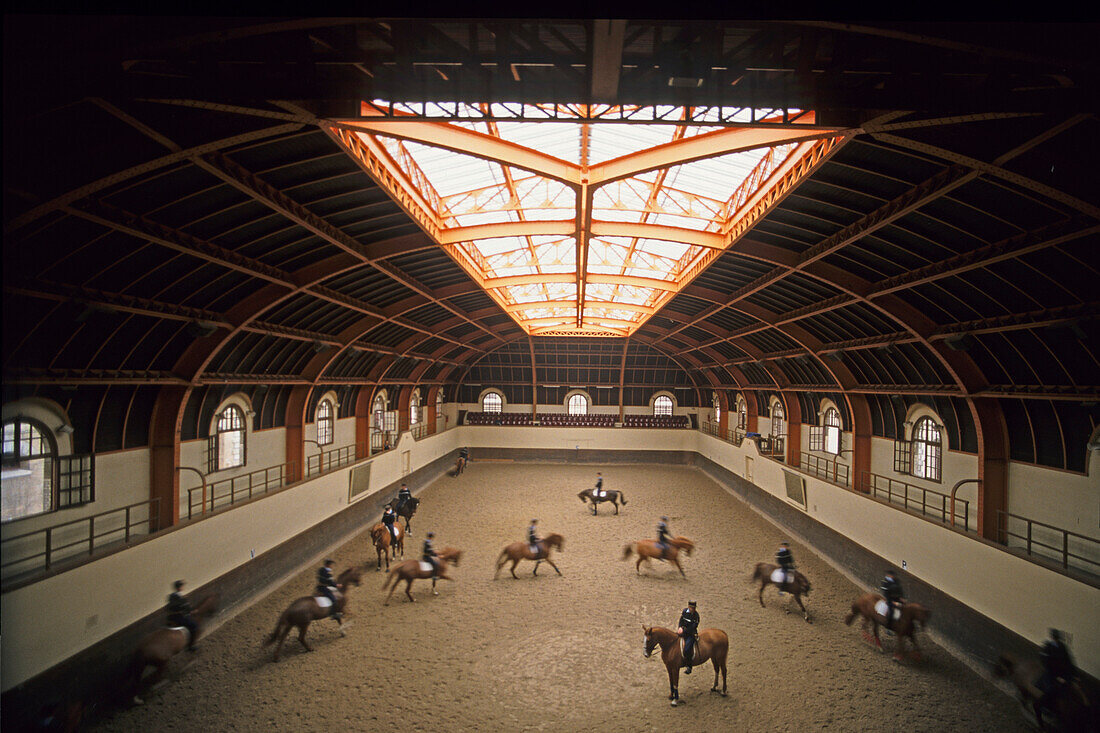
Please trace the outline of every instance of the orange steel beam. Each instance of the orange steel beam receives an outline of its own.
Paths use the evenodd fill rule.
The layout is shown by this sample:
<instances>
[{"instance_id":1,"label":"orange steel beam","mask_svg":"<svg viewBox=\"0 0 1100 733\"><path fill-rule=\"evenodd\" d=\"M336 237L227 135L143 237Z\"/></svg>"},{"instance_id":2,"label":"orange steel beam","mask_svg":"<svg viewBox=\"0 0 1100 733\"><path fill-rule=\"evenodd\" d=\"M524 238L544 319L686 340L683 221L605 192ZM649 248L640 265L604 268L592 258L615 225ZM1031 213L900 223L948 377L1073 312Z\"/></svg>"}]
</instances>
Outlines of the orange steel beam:
<instances>
[{"instance_id":1,"label":"orange steel beam","mask_svg":"<svg viewBox=\"0 0 1100 733\"><path fill-rule=\"evenodd\" d=\"M640 222L610 222L593 220L591 224L591 236L626 236L642 239L651 239L681 243L715 249L724 249L728 243L727 237L719 233L701 231L678 227Z\"/></svg>"}]
</instances>

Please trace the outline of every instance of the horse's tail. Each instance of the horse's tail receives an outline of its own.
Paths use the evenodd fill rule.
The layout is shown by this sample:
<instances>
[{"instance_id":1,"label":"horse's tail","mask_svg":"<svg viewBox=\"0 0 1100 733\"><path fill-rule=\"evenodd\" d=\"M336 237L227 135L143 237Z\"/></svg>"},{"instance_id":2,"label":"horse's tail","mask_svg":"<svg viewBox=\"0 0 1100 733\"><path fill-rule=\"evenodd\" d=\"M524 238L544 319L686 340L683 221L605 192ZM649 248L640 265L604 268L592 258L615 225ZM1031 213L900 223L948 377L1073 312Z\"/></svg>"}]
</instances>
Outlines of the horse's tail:
<instances>
[{"instance_id":1,"label":"horse's tail","mask_svg":"<svg viewBox=\"0 0 1100 733\"><path fill-rule=\"evenodd\" d=\"M285 611L279 618L272 633L264 639L263 646L267 646L277 641L280 632L286 620L287 614Z\"/></svg>"},{"instance_id":2,"label":"horse's tail","mask_svg":"<svg viewBox=\"0 0 1100 733\"><path fill-rule=\"evenodd\" d=\"M850 625L856 616L859 612L859 608L857 603L853 602L850 609L849 613L845 617L845 624Z\"/></svg>"},{"instance_id":3,"label":"horse's tail","mask_svg":"<svg viewBox=\"0 0 1100 733\"><path fill-rule=\"evenodd\" d=\"M758 563L754 568L754 572L751 578L750 582L754 582L760 580L762 576L762 564Z\"/></svg>"},{"instance_id":4,"label":"horse's tail","mask_svg":"<svg viewBox=\"0 0 1100 733\"><path fill-rule=\"evenodd\" d=\"M396 566L390 570L384 582L382 589L384 591L388 589L392 580L392 584L396 585L396 577L398 573L398 567L400 566Z\"/></svg>"},{"instance_id":5,"label":"horse's tail","mask_svg":"<svg viewBox=\"0 0 1100 733\"><path fill-rule=\"evenodd\" d=\"M621 501L622 505L626 505L627 501L625 498L624 494L620 491L619 493L619 497Z\"/></svg>"},{"instance_id":6,"label":"horse's tail","mask_svg":"<svg viewBox=\"0 0 1100 733\"><path fill-rule=\"evenodd\" d=\"M633 552L634 548L632 544L628 544L624 546L624 550L623 555L621 559L625 561L630 557Z\"/></svg>"}]
</instances>

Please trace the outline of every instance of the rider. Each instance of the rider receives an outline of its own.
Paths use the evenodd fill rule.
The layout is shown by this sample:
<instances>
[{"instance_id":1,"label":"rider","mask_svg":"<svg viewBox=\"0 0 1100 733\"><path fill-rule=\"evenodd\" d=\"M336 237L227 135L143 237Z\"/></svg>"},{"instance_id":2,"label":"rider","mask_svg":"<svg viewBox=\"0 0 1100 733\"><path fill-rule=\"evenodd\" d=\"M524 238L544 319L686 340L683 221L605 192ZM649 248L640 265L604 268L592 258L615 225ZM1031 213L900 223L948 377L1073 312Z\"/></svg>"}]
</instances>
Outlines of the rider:
<instances>
[{"instance_id":1,"label":"rider","mask_svg":"<svg viewBox=\"0 0 1100 733\"><path fill-rule=\"evenodd\" d=\"M677 634L684 639L685 674L690 674L692 670L692 665L689 660L693 659L693 652L697 636L700 619L696 609L696 601L691 600L682 612L678 623Z\"/></svg>"},{"instance_id":2,"label":"rider","mask_svg":"<svg viewBox=\"0 0 1100 733\"><path fill-rule=\"evenodd\" d=\"M387 506L382 516L381 520L385 527L388 531L394 544L397 544L397 533L395 524L397 516L392 506Z\"/></svg>"},{"instance_id":3,"label":"rider","mask_svg":"<svg viewBox=\"0 0 1100 733\"><path fill-rule=\"evenodd\" d=\"M892 632L894 609L899 607L904 604L904 593L901 585L896 576L896 571L892 569L888 569L883 580L880 588L881 592L887 603L886 624L887 630Z\"/></svg>"},{"instance_id":4,"label":"rider","mask_svg":"<svg viewBox=\"0 0 1100 733\"><path fill-rule=\"evenodd\" d=\"M169 625L186 627L189 633L187 647L188 651L193 652L198 651L194 645L199 625L191 617L191 606L189 602L180 592L184 585L184 580L176 580L173 585L174 591L169 595L167 608Z\"/></svg>"},{"instance_id":5,"label":"rider","mask_svg":"<svg viewBox=\"0 0 1100 733\"><path fill-rule=\"evenodd\" d=\"M776 553L776 561L783 573L783 584L790 583L791 572L794 568L793 556L789 548L788 543L784 541L780 543L779 548ZM782 584L778 594L783 595Z\"/></svg>"},{"instance_id":6,"label":"rider","mask_svg":"<svg viewBox=\"0 0 1100 733\"><path fill-rule=\"evenodd\" d=\"M429 563L432 567L432 577L433 581L437 578L438 568L437 554L433 546L432 540L434 537L434 532L428 532L424 541L422 551L422 560Z\"/></svg>"},{"instance_id":7,"label":"rider","mask_svg":"<svg viewBox=\"0 0 1100 733\"><path fill-rule=\"evenodd\" d=\"M1072 682L1076 676L1076 667L1062 636L1059 630L1051 628L1049 632L1050 637L1043 644L1040 650L1040 658L1043 668L1043 672L1036 684L1042 692L1039 702L1039 709L1052 709L1055 698L1064 685Z\"/></svg>"},{"instance_id":8,"label":"rider","mask_svg":"<svg viewBox=\"0 0 1100 733\"><path fill-rule=\"evenodd\" d=\"M670 545L669 540L671 536L667 524L668 520L667 516L662 516L657 526L657 545L661 552L661 559L665 558L667 550Z\"/></svg>"},{"instance_id":9,"label":"rider","mask_svg":"<svg viewBox=\"0 0 1100 733\"><path fill-rule=\"evenodd\" d=\"M468 463L469 459L469 451L468 447L463 446L460 450L459 456L463 461Z\"/></svg>"},{"instance_id":10,"label":"rider","mask_svg":"<svg viewBox=\"0 0 1100 733\"><path fill-rule=\"evenodd\" d=\"M406 483L402 482L401 486L397 495L395 505L395 511L399 512L403 506L411 500L411 493L408 488Z\"/></svg>"},{"instance_id":11,"label":"rider","mask_svg":"<svg viewBox=\"0 0 1100 733\"><path fill-rule=\"evenodd\" d=\"M342 614L336 611L336 595L339 591L339 586L336 582L333 572L334 559L326 559L321 567L317 572L317 584L315 592L329 599L332 604L330 615L336 619L340 619Z\"/></svg>"},{"instance_id":12,"label":"rider","mask_svg":"<svg viewBox=\"0 0 1100 733\"><path fill-rule=\"evenodd\" d=\"M597 477L594 490L594 495L598 498L603 490L603 480L601 472L597 472Z\"/></svg>"},{"instance_id":13,"label":"rider","mask_svg":"<svg viewBox=\"0 0 1100 733\"><path fill-rule=\"evenodd\" d=\"M540 539L537 533L537 519L532 519L527 529L527 537L529 546L533 556L538 557L540 553L539 543Z\"/></svg>"}]
</instances>

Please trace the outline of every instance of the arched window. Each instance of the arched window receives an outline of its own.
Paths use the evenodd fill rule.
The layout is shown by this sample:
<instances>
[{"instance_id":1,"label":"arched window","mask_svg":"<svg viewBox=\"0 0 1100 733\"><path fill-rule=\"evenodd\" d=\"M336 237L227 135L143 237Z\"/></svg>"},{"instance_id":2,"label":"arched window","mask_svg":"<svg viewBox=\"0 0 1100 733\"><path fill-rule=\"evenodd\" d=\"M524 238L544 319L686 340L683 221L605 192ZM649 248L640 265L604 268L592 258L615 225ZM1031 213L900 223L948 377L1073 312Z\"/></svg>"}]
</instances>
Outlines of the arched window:
<instances>
[{"instance_id":1,"label":"arched window","mask_svg":"<svg viewBox=\"0 0 1100 733\"><path fill-rule=\"evenodd\" d=\"M737 428L742 431L747 430L747 403L741 395L738 395L737 400Z\"/></svg>"},{"instance_id":2,"label":"arched window","mask_svg":"<svg viewBox=\"0 0 1100 733\"><path fill-rule=\"evenodd\" d=\"M656 416L671 416L673 413L673 403L671 398L666 395L660 395L653 401L653 414Z\"/></svg>"},{"instance_id":3,"label":"arched window","mask_svg":"<svg viewBox=\"0 0 1100 733\"><path fill-rule=\"evenodd\" d=\"M57 508L54 498L54 469L57 451L52 434L44 425L26 418L17 418L2 425L2 477L0 481L2 501L1 521L5 522L52 511Z\"/></svg>"},{"instance_id":4,"label":"arched window","mask_svg":"<svg viewBox=\"0 0 1100 733\"><path fill-rule=\"evenodd\" d=\"M319 445L328 445L334 443L334 423L335 421L333 403L327 399L322 399L319 403L316 416L317 434L317 441Z\"/></svg>"},{"instance_id":5,"label":"arched window","mask_svg":"<svg viewBox=\"0 0 1100 733\"><path fill-rule=\"evenodd\" d=\"M444 401L443 391L439 390L437 393L435 406L436 426L436 430L440 430L443 421Z\"/></svg>"},{"instance_id":6,"label":"arched window","mask_svg":"<svg viewBox=\"0 0 1100 733\"><path fill-rule=\"evenodd\" d=\"M501 413L503 401L501 394L494 392L489 392L484 395L482 408L484 412Z\"/></svg>"},{"instance_id":7,"label":"arched window","mask_svg":"<svg viewBox=\"0 0 1100 733\"><path fill-rule=\"evenodd\" d=\"M782 436L786 434L785 417L785 412L782 403L777 401L772 404L771 427L771 436Z\"/></svg>"},{"instance_id":8,"label":"arched window","mask_svg":"<svg viewBox=\"0 0 1100 733\"><path fill-rule=\"evenodd\" d=\"M216 432L213 443L213 470L225 470L245 465L245 417L242 410L237 405L228 405L218 417L216 425Z\"/></svg>"},{"instance_id":9,"label":"arched window","mask_svg":"<svg viewBox=\"0 0 1100 733\"><path fill-rule=\"evenodd\" d=\"M410 397L409 412L409 417L410 425L415 425L421 421L420 406L421 397L419 389L415 389Z\"/></svg>"},{"instance_id":10,"label":"arched window","mask_svg":"<svg viewBox=\"0 0 1100 733\"><path fill-rule=\"evenodd\" d=\"M588 400L583 394L575 394L570 396L568 402L568 415L586 415L588 412Z\"/></svg>"},{"instance_id":11,"label":"arched window","mask_svg":"<svg viewBox=\"0 0 1100 733\"><path fill-rule=\"evenodd\" d=\"M941 467L942 443L940 427L929 417L924 417L917 421L913 429L911 444L911 475L936 481L941 481Z\"/></svg>"},{"instance_id":12,"label":"arched window","mask_svg":"<svg viewBox=\"0 0 1100 733\"><path fill-rule=\"evenodd\" d=\"M721 419L721 408L718 394L715 392L712 396L712 404L714 419L714 423L720 423Z\"/></svg>"},{"instance_id":13,"label":"arched window","mask_svg":"<svg viewBox=\"0 0 1100 733\"><path fill-rule=\"evenodd\" d=\"M839 455L840 451L841 419L838 412L834 407L829 407L826 411L823 419L824 431L824 451L832 454Z\"/></svg>"},{"instance_id":14,"label":"arched window","mask_svg":"<svg viewBox=\"0 0 1100 733\"><path fill-rule=\"evenodd\" d=\"M373 424L375 431L382 431L384 428L384 416L386 409L386 405L385 396L381 393L375 396L372 407Z\"/></svg>"}]
</instances>

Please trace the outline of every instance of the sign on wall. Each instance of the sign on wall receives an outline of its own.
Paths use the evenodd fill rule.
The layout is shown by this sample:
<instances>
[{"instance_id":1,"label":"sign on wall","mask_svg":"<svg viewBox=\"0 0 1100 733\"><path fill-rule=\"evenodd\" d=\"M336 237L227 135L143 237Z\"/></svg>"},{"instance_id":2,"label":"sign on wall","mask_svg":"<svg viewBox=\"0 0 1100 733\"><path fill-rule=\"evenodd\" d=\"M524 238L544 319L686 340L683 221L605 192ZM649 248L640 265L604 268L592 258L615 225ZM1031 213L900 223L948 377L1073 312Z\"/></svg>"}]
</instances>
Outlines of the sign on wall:
<instances>
[{"instance_id":1,"label":"sign on wall","mask_svg":"<svg viewBox=\"0 0 1100 733\"><path fill-rule=\"evenodd\" d=\"M806 497L806 489L805 480L801 475L784 470L784 475L787 495L788 499L800 505L804 510L807 506Z\"/></svg>"},{"instance_id":2,"label":"sign on wall","mask_svg":"<svg viewBox=\"0 0 1100 733\"><path fill-rule=\"evenodd\" d=\"M350 502L363 495L369 490L371 463L366 464L354 467L349 473L349 480L350 480L348 501Z\"/></svg>"}]
</instances>

